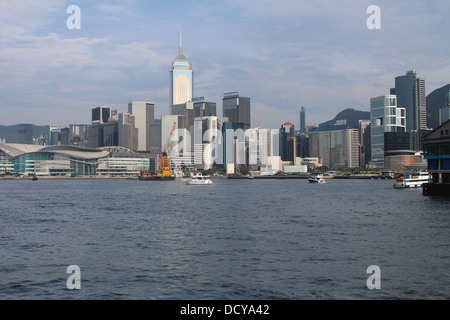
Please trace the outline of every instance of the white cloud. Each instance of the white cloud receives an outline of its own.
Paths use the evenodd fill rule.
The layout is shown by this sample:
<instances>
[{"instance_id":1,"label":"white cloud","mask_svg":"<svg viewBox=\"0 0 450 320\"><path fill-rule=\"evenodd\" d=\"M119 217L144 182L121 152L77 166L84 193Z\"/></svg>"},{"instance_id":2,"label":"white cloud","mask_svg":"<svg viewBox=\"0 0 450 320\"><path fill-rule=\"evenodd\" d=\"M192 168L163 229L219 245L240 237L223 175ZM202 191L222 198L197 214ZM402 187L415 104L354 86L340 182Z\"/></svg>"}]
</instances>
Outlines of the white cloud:
<instances>
[{"instance_id":1,"label":"white cloud","mask_svg":"<svg viewBox=\"0 0 450 320\"><path fill-rule=\"evenodd\" d=\"M80 4L82 11L82 29L78 33L65 30L66 8L73 1L43 0L38 2L21 0L13 1L0 0L0 71L1 111L22 107L53 111L64 120L60 109L65 100L69 116L72 107L88 109L98 103L125 107L128 100L149 99L156 103L158 112L164 113L167 106L170 63L176 55L179 27L183 28L185 54L193 62L195 75L195 93L217 102L217 115L221 116L222 96L224 92L237 90L252 99L253 123L259 122L266 127L276 128L293 117L295 124L300 106L307 107L308 122L317 123L329 120L345 107L354 107L366 111L370 97L388 93L395 77L412 68L427 79L427 93L449 82L449 47L445 25L446 14L450 8L448 1L377 2L382 11L382 29L374 31L366 29L366 8L373 3L367 0L332 1L328 0L313 1L281 0L216 1L210 5L200 2L189 3L173 2L163 4L131 0L84 2Z\"/></svg>"}]
</instances>

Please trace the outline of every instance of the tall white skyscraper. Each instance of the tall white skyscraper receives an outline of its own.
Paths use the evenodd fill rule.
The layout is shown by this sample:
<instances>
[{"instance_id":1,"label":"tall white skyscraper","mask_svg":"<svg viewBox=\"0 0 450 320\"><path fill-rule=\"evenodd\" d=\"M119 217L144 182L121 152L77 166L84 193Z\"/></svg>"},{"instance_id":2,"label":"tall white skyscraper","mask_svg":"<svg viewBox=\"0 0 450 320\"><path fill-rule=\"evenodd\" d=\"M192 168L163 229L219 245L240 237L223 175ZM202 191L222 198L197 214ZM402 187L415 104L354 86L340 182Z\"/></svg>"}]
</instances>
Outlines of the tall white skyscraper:
<instances>
[{"instance_id":1,"label":"tall white skyscraper","mask_svg":"<svg viewBox=\"0 0 450 320\"><path fill-rule=\"evenodd\" d=\"M192 69L192 64L183 54L183 50L181 40L181 31L180 34L180 40L179 53L177 57L173 60L171 69L170 74L170 112L172 115L172 106L185 103L189 101L193 98L194 86L194 73Z\"/></svg>"}]
</instances>

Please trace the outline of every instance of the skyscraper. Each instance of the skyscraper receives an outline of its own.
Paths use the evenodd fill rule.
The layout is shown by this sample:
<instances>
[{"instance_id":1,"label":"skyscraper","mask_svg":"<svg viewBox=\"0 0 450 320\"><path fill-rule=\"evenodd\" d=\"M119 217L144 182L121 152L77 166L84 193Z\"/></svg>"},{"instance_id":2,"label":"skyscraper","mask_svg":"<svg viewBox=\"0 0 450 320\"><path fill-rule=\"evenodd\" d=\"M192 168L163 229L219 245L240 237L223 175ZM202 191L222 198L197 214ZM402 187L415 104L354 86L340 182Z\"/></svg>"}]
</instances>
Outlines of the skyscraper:
<instances>
[{"instance_id":1,"label":"skyscraper","mask_svg":"<svg viewBox=\"0 0 450 320\"><path fill-rule=\"evenodd\" d=\"M376 168L384 168L385 166L384 158L385 154L384 141L384 136L385 132L398 132L405 131L405 108L401 108L397 107L397 97L394 95L387 95L370 98L370 104L371 122L370 126L371 130L370 134L371 138L371 158L372 166Z\"/></svg>"},{"instance_id":2,"label":"skyscraper","mask_svg":"<svg viewBox=\"0 0 450 320\"><path fill-rule=\"evenodd\" d=\"M290 161L294 162L297 155L297 145L294 126L292 123L288 122L282 125L280 129L279 139L280 153L281 159L284 161Z\"/></svg>"},{"instance_id":3,"label":"skyscraper","mask_svg":"<svg viewBox=\"0 0 450 320\"><path fill-rule=\"evenodd\" d=\"M194 73L192 69L192 64L183 54L183 50L181 40L181 31L180 34L180 40L179 53L177 57L173 60L170 73L170 98L169 102L170 106L170 112L172 115L172 106L177 104L181 104L185 103L189 101L193 98L194 88Z\"/></svg>"},{"instance_id":4,"label":"skyscraper","mask_svg":"<svg viewBox=\"0 0 450 320\"><path fill-rule=\"evenodd\" d=\"M150 149L150 126L154 121L154 111L155 105L153 102L143 101L133 101L128 103L128 113L135 117L135 126L138 130L137 135L137 151L146 151Z\"/></svg>"},{"instance_id":5,"label":"skyscraper","mask_svg":"<svg viewBox=\"0 0 450 320\"><path fill-rule=\"evenodd\" d=\"M129 113L119 113L118 118L118 145L127 148L131 150L137 150L137 134L138 130L135 127L135 117Z\"/></svg>"},{"instance_id":6,"label":"skyscraper","mask_svg":"<svg viewBox=\"0 0 450 320\"><path fill-rule=\"evenodd\" d=\"M359 165L358 129L340 129L338 130L327 130L310 132L309 137L310 157L322 158L322 165L330 169L336 169L356 167Z\"/></svg>"},{"instance_id":7,"label":"skyscraper","mask_svg":"<svg viewBox=\"0 0 450 320\"><path fill-rule=\"evenodd\" d=\"M213 163L218 161L222 162L222 153L219 147L218 141L215 143L212 142L217 139L218 121L217 116L205 116L203 117L196 117L194 121L194 133L192 138L194 143L194 164L199 168L206 170L212 168ZM214 156L212 155L214 150Z\"/></svg>"},{"instance_id":8,"label":"skyscraper","mask_svg":"<svg viewBox=\"0 0 450 320\"><path fill-rule=\"evenodd\" d=\"M19 143L24 144L33 144L33 125L31 124L20 124L19 129Z\"/></svg>"},{"instance_id":9,"label":"skyscraper","mask_svg":"<svg viewBox=\"0 0 450 320\"><path fill-rule=\"evenodd\" d=\"M227 118L229 122L244 122L244 130L250 129L251 123L251 119L250 98L242 97L239 94L239 92L231 92L229 93L225 93L223 99L223 114L224 122L226 122L225 118Z\"/></svg>"},{"instance_id":10,"label":"skyscraper","mask_svg":"<svg viewBox=\"0 0 450 320\"><path fill-rule=\"evenodd\" d=\"M301 107L300 116L300 133L306 133L306 112L304 107Z\"/></svg>"},{"instance_id":11,"label":"skyscraper","mask_svg":"<svg viewBox=\"0 0 450 320\"><path fill-rule=\"evenodd\" d=\"M427 128L426 102L425 83L425 79L417 77L417 74L415 70L409 70L405 75L396 77L395 80L395 89L390 91L397 96L397 106L405 108L406 112L406 131L426 130Z\"/></svg>"},{"instance_id":12,"label":"skyscraper","mask_svg":"<svg viewBox=\"0 0 450 320\"><path fill-rule=\"evenodd\" d=\"M72 124L69 126L70 130L69 143L75 145L84 146L88 144L89 130L89 125L87 124Z\"/></svg>"},{"instance_id":13,"label":"skyscraper","mask_svg":"<svg viewBox=\"0 0 450 320\"><path fill-rule=\"evenodd\" d=\"M244 123L239 121L233 122L227 121L222 123L222 134L223 156L223 163L226 168L226 164L235 164L238 157L236 153L238 153L236 147L236 143L241 142L245 142L244 129Z\"/></svg>"},{"instance_id":14,"label":"skyscraper","mask_svg":"<svg viewBox=\"0 0 450 320\"><path fill-rule=\"evenodd\" d=\"M104 106L98 106L93 108L92 109L92 123L98 122L101 123L106 123L111 117L111 108Z\"/></svg>"}]
</instances>

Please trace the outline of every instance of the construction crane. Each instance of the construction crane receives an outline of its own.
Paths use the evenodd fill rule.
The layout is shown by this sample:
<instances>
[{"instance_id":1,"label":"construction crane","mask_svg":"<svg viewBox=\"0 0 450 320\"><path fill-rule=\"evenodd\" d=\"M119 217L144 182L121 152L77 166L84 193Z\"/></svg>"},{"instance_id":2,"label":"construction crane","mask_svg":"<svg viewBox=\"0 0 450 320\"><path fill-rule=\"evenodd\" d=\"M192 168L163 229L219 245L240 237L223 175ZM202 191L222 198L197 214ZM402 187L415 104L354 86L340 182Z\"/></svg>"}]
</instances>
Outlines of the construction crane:
<instances>
[{"instance_id":1,"label":"construction crane","mask_svg":"<svg viewBox=\"0 0 450 320\"><path fill-rule=\"evenodd\" d=\"M173 137L176 129L176 122L174 122L172 128L172 129L166 142L163 148L162 147L162 152L170 153L172 150L173 145L172 144Z\"/></svg>"},{"instance_id":2,"label":"construction crane","mask_svg":"<svg viewBox=\"0 0 450 320\"><path fill-rule=\"evenodd\" d=\"M171 152L172 148L172 138L174 134L176 127L176 122L174 122L171 132L168 139L165 144L160 154L160 165L157 174L151 170L147 170L141 171L139 176L139 180L149 181L160 180L174 180L175 176L172 173L170 162L167 151Z\"/></svg>"},{"instance_id":3,"label":"construction crane","mask_svg":"<svg viewBox=\"0 0 450 320\"><path fill-rule=\"evenodd\" d=\"M160 155L161 162L160 165L158 172L158 176L165 177L171 177L173 176L168 155L172 150L173 145L172 142L173 137L176 129L176 122L174 122L169 136L164 146Z\"/></svg>"}]
</instances>

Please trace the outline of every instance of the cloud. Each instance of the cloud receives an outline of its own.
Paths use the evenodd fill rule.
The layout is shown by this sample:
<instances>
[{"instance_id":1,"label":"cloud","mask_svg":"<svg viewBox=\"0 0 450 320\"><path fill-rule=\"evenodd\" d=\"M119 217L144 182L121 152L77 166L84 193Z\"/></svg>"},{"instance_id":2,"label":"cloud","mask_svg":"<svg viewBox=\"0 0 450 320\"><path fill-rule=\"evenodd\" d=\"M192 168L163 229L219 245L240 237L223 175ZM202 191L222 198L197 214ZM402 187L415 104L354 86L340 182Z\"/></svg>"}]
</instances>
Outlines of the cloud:
<instances>
[{"instance_id":1,"label":"cloud","mask_svg":"<svg viewBox=\"0 0 450 320\"><path fill-rule=\"evenodd\" d=\"M346 106L367 110L370 97L389 93L395 77L413 69L426 78L427 92L448 83L450 61L444 15L450 8L448 1L377 2L381 9L381 30L368 30L366 26L367 7L373 3L367 0L331 1L265 0L197 2L154 2L127 0L78 1L82 11L82 30L70 33L65 27L66 8L73 1L43 0L38 3L22 0L12 1L0 0L0 104L1 112L24 108L53 111L42 115L42 121L48 116L59 115L65 121L60 108L67 108L67 114L72 117L72 108L77 108L89 122L89 108L99 103L125 107L129 100L153 100L159 113L168 113L168 89L170 64L177 53L179 28L183 29L184 54L193 62L195 78L195 94L216 102L219 117L221 116L222 96L224 92L237 90L252 99L252 117L266 127L276 128L293 117L295 125L301 105L307 108L308 122L317 123L329 120Z\"/></svg>"}]
</instances>

